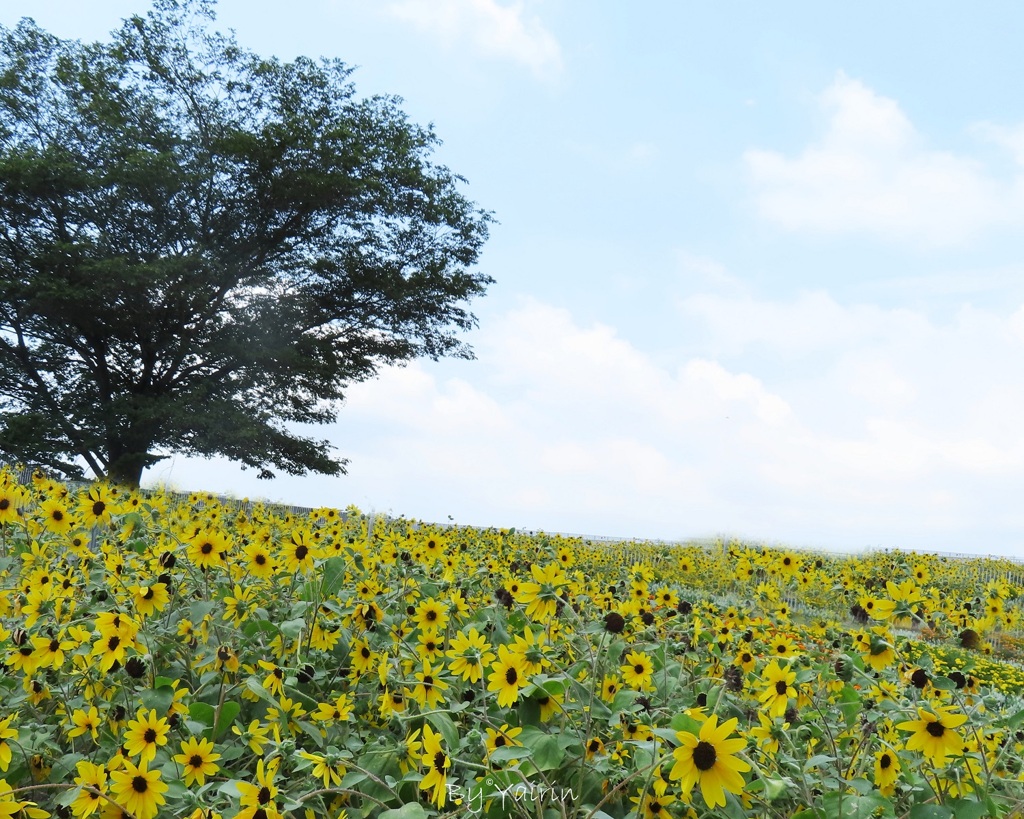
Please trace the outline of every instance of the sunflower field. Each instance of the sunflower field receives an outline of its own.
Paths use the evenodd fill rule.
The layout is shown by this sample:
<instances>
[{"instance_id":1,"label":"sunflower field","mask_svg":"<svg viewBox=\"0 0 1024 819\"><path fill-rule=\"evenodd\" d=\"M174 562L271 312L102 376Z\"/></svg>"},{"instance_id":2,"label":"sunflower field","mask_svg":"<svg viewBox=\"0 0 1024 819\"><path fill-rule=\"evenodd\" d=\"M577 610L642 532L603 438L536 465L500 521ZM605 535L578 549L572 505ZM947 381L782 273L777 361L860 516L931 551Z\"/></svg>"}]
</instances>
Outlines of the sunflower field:
<instances>
[{"instance_id":1,"label":"sunflower field","mask_svg":"<svg viewBox=\"0 0 1024 819\"><path fill-rule=\"evenodd\" d=\"M409 819L438 816L627 819L734 817L967 819L1024 816L1024 672L1021 667L1024 584L1020 564L892 552L840 557L742 544L593 543L580 538L427 524L323 508L301 513L259 504L235 504L210 496L128 492L100 484L71 488L42 476L23 486L8 469L0 474L0 817L252 819L366 817Z\"/></svg>"}]
</instances>

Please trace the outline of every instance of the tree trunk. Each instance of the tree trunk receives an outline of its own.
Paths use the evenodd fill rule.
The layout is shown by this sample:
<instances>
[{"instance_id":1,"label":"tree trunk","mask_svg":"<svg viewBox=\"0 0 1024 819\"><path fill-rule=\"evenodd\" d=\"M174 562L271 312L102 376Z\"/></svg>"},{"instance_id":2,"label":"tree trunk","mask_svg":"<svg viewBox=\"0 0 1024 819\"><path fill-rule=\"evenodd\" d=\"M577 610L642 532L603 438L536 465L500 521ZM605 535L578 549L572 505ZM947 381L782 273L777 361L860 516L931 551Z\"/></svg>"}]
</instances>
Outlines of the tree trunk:
<instances>
[{"instance_id":1,"label":"tree trunk","mask_svg":"<svg viewBox=\"0 0 1024 819\"><path fill-rule=\"evenodd\" d=\"M114 484L134 489L139 487L142 474L145 468L156 463L164 457L151 454L144 448L134 448L130 450L123 448L116 456L112 453L110 463L105 476L108 481Z\"/></svg>"}]
</instances>

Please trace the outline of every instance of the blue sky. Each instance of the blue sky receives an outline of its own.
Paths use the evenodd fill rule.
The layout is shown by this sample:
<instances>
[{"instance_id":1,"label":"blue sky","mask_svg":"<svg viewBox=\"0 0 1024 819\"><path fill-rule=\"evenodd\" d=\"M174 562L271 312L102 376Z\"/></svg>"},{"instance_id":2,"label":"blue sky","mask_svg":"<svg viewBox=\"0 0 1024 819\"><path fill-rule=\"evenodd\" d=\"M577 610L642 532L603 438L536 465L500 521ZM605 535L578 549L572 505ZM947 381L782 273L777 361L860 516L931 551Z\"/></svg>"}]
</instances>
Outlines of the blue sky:
<instances>
[{"instance_id":1,"label":"blue sky","mask_svg":"<svg viewBox=\"0 0 1024 819\"><path fill-rule=\"evenodd\" d=\"M266 483L223 462L169 458L144 479L308 505L331 504L437 521L669 539L720 534L841 550L884 547L1024 555L1024 242L1024 98L1016 87L1024 62L1015 33L1023 29L1024 6L1014 3L727 4L583 2L579 0L289 0L221 0L217 26L235 29L241 43L263 54L336 56L355 66L358 92L398 94L413 121L433 123L444 143L437 158L468 179L466 192L499 219L479 265L497 282L475 308L481 327L469 336L478 360L414 364L353 388L336 424L316 431L352 460L345 478L280 478ZM60 36L100 40L124 17L147 7L139 0L8 0L0 10L5 26L26 15Z\"/></svg>"}]
</instances>

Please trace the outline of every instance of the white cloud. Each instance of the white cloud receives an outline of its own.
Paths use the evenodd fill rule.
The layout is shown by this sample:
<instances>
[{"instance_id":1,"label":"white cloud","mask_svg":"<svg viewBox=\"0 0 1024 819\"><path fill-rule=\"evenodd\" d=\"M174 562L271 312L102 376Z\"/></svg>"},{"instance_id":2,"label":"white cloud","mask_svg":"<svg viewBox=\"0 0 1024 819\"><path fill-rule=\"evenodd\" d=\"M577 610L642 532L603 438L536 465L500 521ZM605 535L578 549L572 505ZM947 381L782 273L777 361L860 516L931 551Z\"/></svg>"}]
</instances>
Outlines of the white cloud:
<instances>
[{"instance_id":1,"label":"white cloud","mask_svg":"<svg viewBox=\"0 0 1024 819\"><path fill-rule=\"evenodd\" d=\"M833 233L868 233L892 240L908 240L919 244L943 246L961 243L989 227L1024 223L1024 186L1020 174L1008 181L973 157L931 148L895 101L840 73L818 101L829 122L822 138L793 157L772 150L750 149L743 156L753 187L755 207L761 217L788 230ZM977 135L1014 153L1019 163L1024 156L1024 131L981 124L970 129Z\"/></svg>"},{"instance_id":2,"label":"white cloud","mask_svg":"<svg viewBox=\"0 0 1024 819\"><path fill-rule=\"evenodd\" d=\"M467 47L481 57L512 60L527 67L539 78L549 78L558 74L562 66L561 50L558 41L537 16L529 12L527 4L521 1L505 4L492 0L398 0L385 7L390 15L440 40L446 48Z\"/></svg>"},{"instance_id":3,"label":"white cloud","mask_svg":"<svg viewBox=\"0 0 1024 819\"><path fill-rule=\"evenodd\" d=\"M280 479L273 495L311 504L348 504L421 518L583 533L673 538L724 533L843 549L873 545L972 551L1014 550L1010 535L1024 533L1024 519L1007 500L1024 482L1024 385L1008 377L1024 368L1024 343L1019 336L1024 308L1009 316L965 307L948 323L938 324L913 311L840 304L825 293L809 293L788 301L756 301L747 295L692 297L679 303L686 323L698 327L705 342L669 363L634 346L607 324L582 324L565 308L528 300L489 323L476 340L478 362L436 365L418 361L353 388L337 425L328 432L351 462L349 478L333 481ZM206 467L175 476L183 486L209 486L213 474Z\"/></svg>"},{"instance_id":4,"label":"white cloud","mask_svg":"<svg viewBox=\"0 0 1024 819\"><path fill-rule=\"evenodd\" d=\"M988 141L1001 147L1008 151L1018 165L1024 166L1024 125L1006 127L986 122L976 124L971 129L972 133L980 139Z\"/></svg>"}]
</instances>

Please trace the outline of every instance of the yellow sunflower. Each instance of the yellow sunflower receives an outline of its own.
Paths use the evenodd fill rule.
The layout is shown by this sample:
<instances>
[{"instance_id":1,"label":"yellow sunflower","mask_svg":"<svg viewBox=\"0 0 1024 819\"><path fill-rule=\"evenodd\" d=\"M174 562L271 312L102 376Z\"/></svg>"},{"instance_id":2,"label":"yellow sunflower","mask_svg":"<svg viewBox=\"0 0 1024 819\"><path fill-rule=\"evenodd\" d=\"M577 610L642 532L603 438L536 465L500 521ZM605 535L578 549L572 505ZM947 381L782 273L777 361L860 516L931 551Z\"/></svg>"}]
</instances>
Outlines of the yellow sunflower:
<instances>
[{"instance_id":1,"label":"yellow sunflower","mask_svg":"<svg viewBox=\"0 0 1024 819\"><path fill-rule=\"evenodd\" d=\"M473 627L466 633L459 632L452 637L450 641L451 648L445 653L450 661L448 665L449 671L453 674L461 677L465 681L476 684L482 676L484 666L488 666L494 661L496 657L485 637Z\"/></svg>"},{"instance_id":2,"label":"yellow sunflower","mask_svg":"<svg viewBox=\"0 0 1024 819\"><path fill-rule=\"evenodd\" d=\"M424 724L423 733L421 763L428 771L421 781L419 786L420 790L432 790L431 800L439 809L444 807L446 800L446 793L447 773L451 766L451 760L441 747L441 736L434 731L429 724Z\"/></svg>"},{"instance_id":3,"label":"yellow sunflower","mask_svg":"<svg viewBox=\"0 0 1024 819\"><path fill-rule=\"evenodd\" d=\"M794 684L797 676L795 671L790 671L788 666L779 665L778 661L774 661L765 667L763 674L765 689L758 697L772 718L784 715L791 698L795 699L797 694Z\"/></svg>"},{"instance_id":4,"label":"yellow sunflower","mask_svg":"<svg viewBox=\"0 0 1024 819\"><path fill-rule=\"evenodd\" d=\"M183 778L186 786L190 788L194 782L201 786L205 784L206 777L212 776L218 772L219 768L215 761L222 755L213 752L214 744L210 740L203 738L190 737L180 743L181 752L172 758L183 766Z\"/></svg>"},{"instance_id":5,"label":"yellow sunflower","mask_svg":"<svg viewBox=\"0 0 1024 819\"><path fill-rule=\"evenodd\" d=\"M946 757L960 753L964 745L963 740L953 729L965 723L968 718L965 714L955 714L950 707L936 707L933 712L918 707L919 719L906 721L895 725L900 730L913 732L906 744L907 750L919 750L937 767L945 764Z\"/></svg>"},{"instance_id":6,"label":"yellow sunflower","mask_svg":"<svg viewBox=\"0 0 1024 819\"><path fill-rule=\"evenodd\" d=\"M895 790L895 784L899 779L901 768L898 758L895 752L889 749L883 749L875 754L874 771L874 783L883 796L891 796Z\"/></svg>"},{"instance_id":7,"label":"yellow sunflower","mask_svg":"<svg viewBox=\"0 0 1024 819\"><path fill-rule=\"evenodd\" d=\"M159 811L159 806L166 801L163 795L168 789L168 785L160 780L160 770L148 771L148 762L144 761L137 766L126 758L122 769L114 771L110 774L111 784L111 794L115 801L138 819L153 819Z\"/></svg>"},{"instance_id":8,"label":"yellow sunflower","mask_svg":"<svg viewBox=\"0 0 1024 819\"><path fill-rule=\"evenodd\" d=\"M624 683L634 690L643 691L652 688L654 668L651 658L644 652L632 651L625 657L626 663L620 667Z\"/></svg>"},{"instance_id":9,"label":"yellow sunflower","mask_svg":"<svg viewBox=\"0 0 1024 819\"><path fill-rule=\"evenodd\" d=\"M738 724L737 718L733 718L718 726L717 715L712 714L704 723L696 736L688 731L677 732L677 738L681 745L672 752L676 761L669 775L671 779L679 781L684 793L688 796L694 787L699 784L703 799L708 807L713 808L726 805L725 792L741 794L745 783L741 774L750 770L750 765L736 755L747 745L743 738L728 738Z\"/></svg>"},{"instance_id":10,"label":"yellow sunflower","mask_svg":"<svg viewBox=\"0 0 1024 819\"><path fill-rule=\"evenodd\" d=\"M138 713L136 719L128 722L127 729L123 739L123 745L131 757L140 756L140 762L144 764L154 759L158 747L166 744L170 726L168 722L158 716L155 708L148 711L143 708Z\"/></svg>"},{"instance_id":11,"label":"yellow sunflower","mask_svg":"<svg viewBox=\"0 0 1024 819\"><path fill-rule=\"evenodd\" d=\"M520 690L528 684L528 679L519 656L511 652L503 645L498 647L498 658L491 666L491 672L488 676L488 682L487 691L497 692L497 702L500 707L511 707L518 698Z\"/></svg>"}]
</instances>

